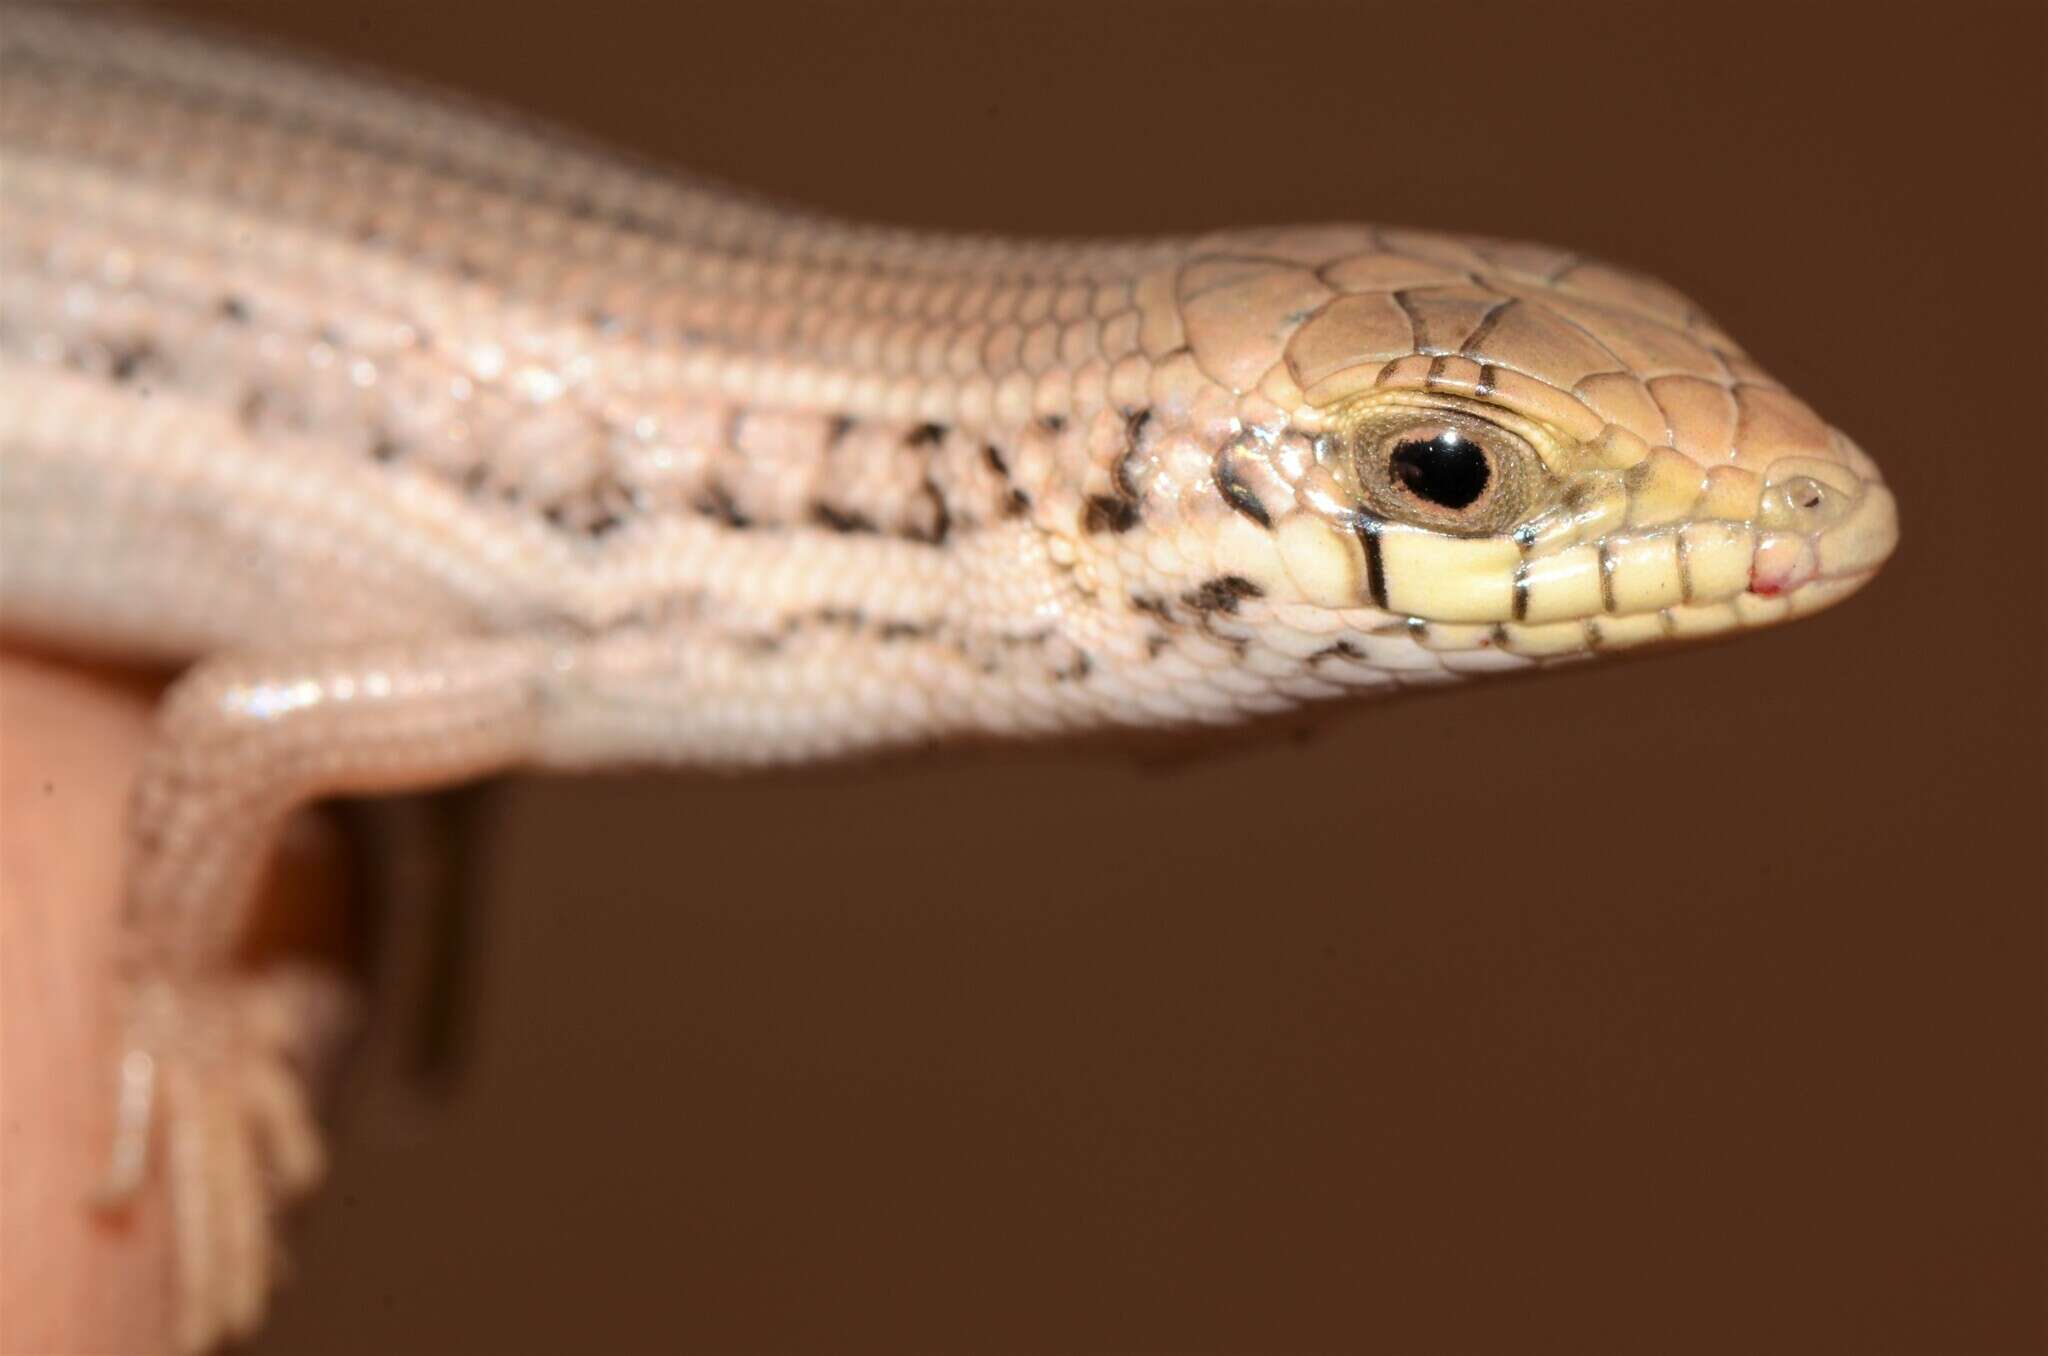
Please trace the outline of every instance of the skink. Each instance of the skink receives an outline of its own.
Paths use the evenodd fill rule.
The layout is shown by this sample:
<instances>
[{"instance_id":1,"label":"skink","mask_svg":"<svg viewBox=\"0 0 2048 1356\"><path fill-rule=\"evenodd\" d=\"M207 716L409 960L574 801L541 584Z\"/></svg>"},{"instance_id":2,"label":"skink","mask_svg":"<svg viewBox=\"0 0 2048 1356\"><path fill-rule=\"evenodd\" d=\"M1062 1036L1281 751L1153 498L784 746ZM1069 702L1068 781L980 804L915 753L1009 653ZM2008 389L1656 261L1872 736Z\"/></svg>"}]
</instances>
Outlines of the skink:
<instances>
[{"instance_id":1,"label":"skink","mask_svg":"<svg viewBox=\"0 0 2048 1356\"><path fill-rule=\"evenodd\" d=\"M1763 371L1690 302L1656 282L1557 248L1360 224L1238 230L1147 241L1021 241L876 228L800 213L696 184L460 101L128 18L0 9L0 628L84 652L183 665L135 796L121 996L128 1035L110 1194L133 1192L161 1117L176 1220L181 1343L194 1350L256 1326L272 1273L271 1214L320 1176L320 1141L289 1053L338 1012L332 981L302 970L235 965L255 879L286 815L314 798L441 786L510 769L786 763L951 738L1207 723L1754 627L1827 607L1869 580L1896 541L1894 501L1867 455Z\"/></svg>"}]
</instances>

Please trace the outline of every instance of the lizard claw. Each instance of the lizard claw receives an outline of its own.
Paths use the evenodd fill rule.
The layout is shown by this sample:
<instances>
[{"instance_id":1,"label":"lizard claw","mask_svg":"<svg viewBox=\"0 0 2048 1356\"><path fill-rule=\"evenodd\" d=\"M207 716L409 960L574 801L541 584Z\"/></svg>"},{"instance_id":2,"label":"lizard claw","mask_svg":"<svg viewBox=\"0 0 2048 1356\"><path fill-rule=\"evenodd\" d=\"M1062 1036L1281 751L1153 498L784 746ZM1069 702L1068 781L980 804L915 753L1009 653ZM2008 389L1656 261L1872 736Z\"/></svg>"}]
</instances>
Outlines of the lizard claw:
<instances>
[{"instance_id":1,"label":"lizard claw","mask_svg":"<svg viewBox=\"0 0 2048 1356\"><path fill-rule=\"evenodd\" d=\"M247 977L219 975L176 981L150 979L138 988L120 1068L120 1087L109 1167L96 1202L116 1211L131 1201L147 1175L152 1124L159 1104L163 1110L167 1183L173 1224L178 1350L194 1353L255 1330L280 1264L272 1221L283 1205L311 1190L325 1173L325 1153L310 1104L306 1073L309 1057L328 1049L346 1023L349 1005L339 982L314 970L290 966Z\"/></svg>"},{"instance_id":2,"label":"lizard claw","mask_svg":"<svg viewBox=\"0 0 2048 1356\"><path fill-rule=\"evenodd\" d=\"M107 1167L94 1199L95 1208L111 1212L125 1208L138 1193L146 1177L150 1127L157 1089L156 1059L147 1049L132 1047L124 1051L119 1064L115 1122Z\"/></svg>"}]
</instances>

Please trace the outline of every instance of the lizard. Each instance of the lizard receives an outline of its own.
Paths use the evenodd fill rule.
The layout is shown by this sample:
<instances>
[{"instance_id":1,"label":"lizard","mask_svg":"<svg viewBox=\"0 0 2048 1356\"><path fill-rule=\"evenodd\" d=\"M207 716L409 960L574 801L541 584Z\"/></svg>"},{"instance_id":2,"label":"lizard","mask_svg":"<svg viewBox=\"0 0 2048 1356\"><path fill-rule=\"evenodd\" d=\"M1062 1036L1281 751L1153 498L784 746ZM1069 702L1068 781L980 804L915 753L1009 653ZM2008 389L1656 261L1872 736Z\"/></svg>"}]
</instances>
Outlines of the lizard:
<instances>
[{"instance_id":1,"label":"lizard","mask_svg":"<svg viewBox=\"0 0 2048 1356\"><path fill-rule=\"evenodd\" d=\"M179 667L133 797L119 993L124 1033L106 1199L118 1208L161 1159L173 1202L179 1345L197 1351L257 1326L277 1264L273 1218L320 1178L324 1152L296 1056L342 1024L338 981L300 965L247 966L237 954L261 869L287 816L313 800L443 787L510 771L789 764L958 740L1234 724L1281 712L1750 630L1825 609L1871 579L1897 542L1896 504L1872 458L1756 363L1689 299L1653 279L1558 247L1376 224L1235 228L1146 240L1019 240L842 222L702 183L454 96L132 16L0 10L0 630L84 654Z\"/></svg>"}]
</instances>

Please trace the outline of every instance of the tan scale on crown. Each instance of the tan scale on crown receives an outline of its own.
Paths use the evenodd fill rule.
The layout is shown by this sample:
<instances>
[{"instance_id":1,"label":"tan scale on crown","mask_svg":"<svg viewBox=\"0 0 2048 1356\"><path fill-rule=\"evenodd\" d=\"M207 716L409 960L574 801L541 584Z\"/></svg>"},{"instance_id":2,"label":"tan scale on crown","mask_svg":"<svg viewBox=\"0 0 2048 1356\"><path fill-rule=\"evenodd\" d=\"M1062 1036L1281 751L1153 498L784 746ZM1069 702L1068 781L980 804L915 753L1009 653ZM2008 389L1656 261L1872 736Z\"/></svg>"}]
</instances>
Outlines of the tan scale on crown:
<instances>
[{"instance_id":1,"label":"tan scale on crown","mask_svg":"<svg viewBox=\"0 0 2048 1356\"><path fill-rule=\"evenodd\" d=\"M1154 414L1183 424L1193 439L1177 450L1169 438L1130 475L1142 484L1176 492L1179 521L1205 532L1216 569L1254 582L1273 615L1299 625L1297 603L1336 612L1358 655L1384 656L1369 638L1397 628L1433 649L1543 657L1711 633L1812 611L1853 591L1887 555L1896 536L1893 503L1868 456L1760 369L1688 300L1656 281L1542 246L1384 228L1339 226L1216 234L1197 243L1166 286L1141 284ZM1349 435L1364 422L1407 411L1420 423L1445 410L1490 420L1523 437L1550 480L1527 517L1487 534L1451 534L1384 518L1367 521L1346 473L1366 451ZM1191 474L1200 444L1223 443L1218 476ZM1499 654L1464 661L1513 665Z\"/></svg>"}]
</instances>

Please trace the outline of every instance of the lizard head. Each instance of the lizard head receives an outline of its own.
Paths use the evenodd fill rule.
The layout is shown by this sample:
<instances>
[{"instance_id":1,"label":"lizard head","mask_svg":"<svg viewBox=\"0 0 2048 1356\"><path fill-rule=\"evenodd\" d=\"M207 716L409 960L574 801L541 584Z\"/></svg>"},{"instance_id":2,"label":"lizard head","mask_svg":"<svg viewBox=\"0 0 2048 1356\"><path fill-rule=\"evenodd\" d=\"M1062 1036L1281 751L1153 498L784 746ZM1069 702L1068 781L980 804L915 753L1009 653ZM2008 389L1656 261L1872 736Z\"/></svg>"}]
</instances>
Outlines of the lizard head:
<instances>
[{"instance_id":1,"label":"lizard head","mask_svg":"<svg viewBox=\"0 0 2048 1356\"><path fill-rule=\"evenodd\" d=\"M1417 672L1497 667L1742 629L1809 613L1846 597L1875 573L1897 541L1894 501L1869 456L1764 373L1686 299L1653 281L1541 247L1359 227L1226 235L1176 274L1173 297L1184 352L1163 364L1153 409L1163 427L1126 479L1170 490L1178 556L1258 605L1232 609L1234 618L1340 683L1345 667ZM1207 452L1206 475L1171 457L1176 442Z\"/></svg>"}]
</instances>

